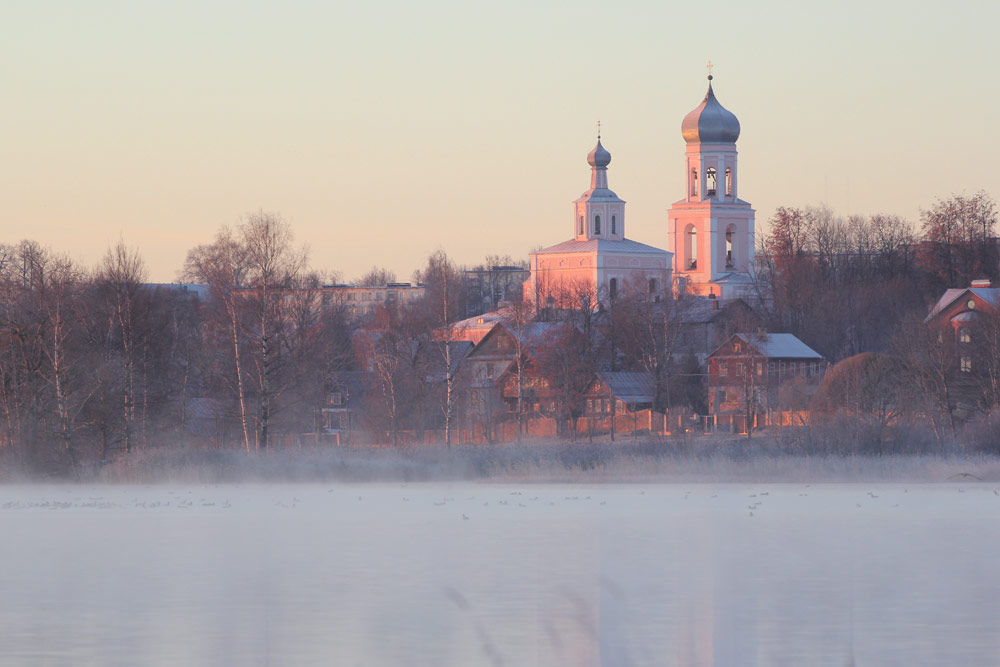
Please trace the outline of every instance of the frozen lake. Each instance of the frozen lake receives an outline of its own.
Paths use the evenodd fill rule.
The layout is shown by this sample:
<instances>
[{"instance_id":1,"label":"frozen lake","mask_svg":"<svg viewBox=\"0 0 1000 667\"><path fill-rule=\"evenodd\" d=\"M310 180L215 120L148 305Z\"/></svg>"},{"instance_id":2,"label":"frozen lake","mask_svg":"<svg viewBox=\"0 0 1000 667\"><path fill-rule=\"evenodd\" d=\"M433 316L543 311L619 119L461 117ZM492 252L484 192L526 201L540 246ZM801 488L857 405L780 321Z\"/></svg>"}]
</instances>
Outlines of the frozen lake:
<instances>
[{"instance_id":1,"label":"frozen lake","mask_svg":"<svg viewBox=\"0 0 1000 667\"><path fill-rule=\"evenodd\" d=\"M593 485L440 484L144 486L0 486L0 665L838 665L994 665L1000 655L1000 497L995 484L673 484Z\"/></svg>"}]
</instances>

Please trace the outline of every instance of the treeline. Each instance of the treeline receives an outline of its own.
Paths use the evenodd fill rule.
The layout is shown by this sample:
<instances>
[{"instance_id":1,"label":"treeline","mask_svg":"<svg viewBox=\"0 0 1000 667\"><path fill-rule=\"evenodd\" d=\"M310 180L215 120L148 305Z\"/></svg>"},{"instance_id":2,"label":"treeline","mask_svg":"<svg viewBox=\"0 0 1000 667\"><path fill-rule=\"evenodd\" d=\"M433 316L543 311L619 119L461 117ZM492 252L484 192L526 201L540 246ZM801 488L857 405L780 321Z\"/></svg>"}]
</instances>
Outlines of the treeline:
<instances>
[{"instance_id":1,"label":"treeline","mask_svg":"<svg viewBox=\"0 0 1000 667\"><path fill-rule=\"evenodd\" d=\"M833 362L864 352L887 351L905 320L926 317L929 308L947 288L968 287L973 279L990 279L995 285L1000 271L1000 248L996 234L996 204L984 191L971 196L955 195L922 211L919 232L908 220L892 215L839 217L827 208L779 208L770 221L768 233L759 237L756 259L757 310L762 313L769 330L793 333Z\"/></svg>"},{"instance_id":2,"label":"treeline","mask_svg":"<svg viewBox=\"0 0 1000 667\"><path fill-rule=\"evenodd\" d=\"M265 449L280 436L320 431L321 410L335 377L364 372L370 379L364 412L368 427L395 436L407 429L451 430L460 413L492 419L510 418L496 406L477 406L473 392L462 391L448 324L466 316L470 309L462 271L439 251L412 278L427 285L423 301L404 307L382 304L372 316L356 319L340 304L323 304L322 286L333 279L309 268L304 249L295 245L290 226L277 215L257 212L189 252L181 276L195 286L150 284L140 252L119 241L95 267L84 267L32 241L0 245L0 466L58 472L127 455L138 448L195 443L207 427L214 442L247 450ZM972 279L999 277L995 202L983 192L941 200L922 213L919 230L895 215L841 218L825 208L779 209L758 241L757 260L752 276L757 291L735 325L792 333L834 362L862 353L888 355L914 372L904 381L889 373L883 381L921 390L934 402L929 413L954 430L955 401L945 371L955 353L922 326L929 307L947 287L966 287ZM683 345L684 301L642 299L642 285L614 299L585 286L565 299L577 307L544 313L529 305L513 303L506 316L519 344L530 345L535 376L544 376L552 408L563 421L581 417L587 384L597 370L649 372L655 379L655 409L684 405L696 411L704 408L704 370ZM518 421L525 417L528 370L515 363ZM1000 403L1000 369L980 382ZM375 268L356 283L391 282L392 273ZM547 320L543 340L528 337L529 324ZM484 266L514 264L508 257L493 257ZM984 355L981 368L992 368Z\"/></svg>"}]
</instances>

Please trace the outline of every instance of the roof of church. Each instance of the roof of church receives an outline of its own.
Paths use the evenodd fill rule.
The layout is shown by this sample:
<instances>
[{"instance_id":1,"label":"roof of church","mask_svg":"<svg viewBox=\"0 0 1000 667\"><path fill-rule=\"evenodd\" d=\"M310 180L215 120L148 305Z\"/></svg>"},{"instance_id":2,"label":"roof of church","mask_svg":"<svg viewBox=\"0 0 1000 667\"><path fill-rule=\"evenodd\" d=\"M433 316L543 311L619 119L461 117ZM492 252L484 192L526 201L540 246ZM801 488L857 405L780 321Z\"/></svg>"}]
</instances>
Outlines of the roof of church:
<instances>
[{"instance_id":1,"label":"roof of church","mask_svg":"<svg viewBox=\"0 0 1000 667\"><path fill-rule=\"evenodd\" d=\"M598 136L598 140L594 149L588 154L587 161L592 167L601 168L606 168L611 160L611 154L603 146L600 141L600 136Z\"/></svg>"},{"instance_id":2,"label":"roof of church","mask_svg":"<svg viewBox=\"0 0 1000 667\"><path fill-rule=\"evenodd\" d=\"M561 243L535 251L530 254L552 254L585 252L654 253L666 255L672 254L667 251L635 241L628 239L617 240L605 239L596 239L582 240L571 239Z\"/></svg>"},{"instance_id":3,"label":"roof of church","mask_svg":"<svg viewBox=\"0 0 1000 667\"><path fill-rule=\"evenodd\" d=\"M703 102L687 115L682 122L682 135L687 143L736 143L740 133L740 125L736 116L721 105L716 98L711 83L712 76L709 75L709 87Z\"/></svg>"},{"instance_id":4,"label":"roof of church","mask_svg":"<svg viewBox=\"0 0 1000 667\"><path fill-rule=\"evenodd\" d=\"M592 201L616 202L625 203L616 193L608 188L593 188L583 193L575 202Z\"/></svg>"}]
</instances>

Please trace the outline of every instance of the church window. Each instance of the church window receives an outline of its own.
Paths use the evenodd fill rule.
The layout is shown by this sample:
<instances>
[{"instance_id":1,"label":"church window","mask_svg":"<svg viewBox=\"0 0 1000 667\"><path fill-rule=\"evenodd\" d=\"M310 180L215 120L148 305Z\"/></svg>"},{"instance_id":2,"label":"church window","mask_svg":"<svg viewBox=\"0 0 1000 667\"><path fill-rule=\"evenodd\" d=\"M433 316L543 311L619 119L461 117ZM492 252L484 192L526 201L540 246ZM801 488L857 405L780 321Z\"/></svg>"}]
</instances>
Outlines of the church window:
<instances>
[{"instance_id":1,"label":"church window","mask_svg":"<svg viewBox=\"0 0 1000 667\"><path fill-rule=\"evenodd\" d=\"M717 178L717 173L715 168L708 168L706 171L706 196L710 197L715 196L716 192Z\"/></svg>"},{"instance_id":2,"label":"church window","mask_svg":"<svg viewBox=\"0 0 1000 667\"><path fill-rule=\"evenodd\" d=\"M583 233L584 221L584 216L580 215L582 216L579 216L578 227L578 235L582 235L584 232Z\"/></svg>"},{"instance_id":3,"label":"church window","mask_svg":"<svg viewBox=\"0 0 1000 667\"><path fill-rule=\"evenodd\" d=\"M692 169L691 174L691 196L697 196L698 192L698 176L697 169Z\"/></svg>"},{"instance_id":4,"label":"church window","mask_svg":"<svg viewBox=\"0 0 1000 667\"><path fill-rule=\"evenodd\" d=\"M968 327L963 327L959 329L959 343L971 343L971 333Z\"/></svg>"},{"instance_id":5,"label":"church window","mask_svg":"<svg viewBox=\"0 0 1000 667\"><path fill-rule=\"evenodd\" d=\"M612 215L611 222L611 227L610 232L613 236L617 233L616 228L616 216Z\"/></svg>"},{"instance_id":6,"label":"church window","mask_svg":"<svg viewBox=\"0 0 1000 667\"><path fill-rule=\"evenodd\" d=\"M687 269L697 269L697 263L698 248L697 239L697 230L693 225L689 225L687 231L687 235L685 251L685 258L687 261Z\"/></svg>"},{"instance_id":7,"label":"church window","mask_svg":"<svg viewBox=\"0 0 1000 667\"><path fill-rule=\"evenodd\" d=\"M601 224L600 215L595 215L594 230L595 235L600 235L601 231Z\"/></svg>"},{"instance_id":8,"label":"church window","mask_svg":"<svg viewBox=\"0 0 1000 667\"><path fill-rule=\"evenodd\" d=\"M611 278L609 282L609 295L611 299L615 299L617 295L617 287L618 287L616 278Z\"/></svg>"},{"instance_id":9,"label":"church window","mask_svg":"<svg viewBox=\"0 0 1000 667\"><path fill-rule=\"evenodd\" d=\"M731 168L727 168L725 171L725 178L726 196L733 196L733 173Z\"/></svg>"},{"instance_id":10,"label":"church window","mask_svg":"<svg viewBox=\"0 0 1000 667\"><path fill-rule=\"evenodd\" d=\"M734 268L733 247L734 228L732 225L727 228L725 235L726 259L725 264L726 268Z\"/></svg>"}]
</instances>

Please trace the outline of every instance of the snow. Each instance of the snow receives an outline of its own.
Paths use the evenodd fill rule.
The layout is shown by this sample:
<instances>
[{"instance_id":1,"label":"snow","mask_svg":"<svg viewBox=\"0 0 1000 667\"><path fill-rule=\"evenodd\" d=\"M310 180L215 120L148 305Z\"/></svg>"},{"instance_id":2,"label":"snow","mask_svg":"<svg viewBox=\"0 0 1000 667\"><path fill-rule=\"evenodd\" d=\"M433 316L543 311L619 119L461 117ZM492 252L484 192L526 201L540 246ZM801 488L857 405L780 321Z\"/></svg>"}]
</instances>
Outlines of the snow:
<instances>
[{"instance_id":1,"label":"snow","mask_svg":"<svg viewBox=\"0 0 1000 667\"><path fill-rule=\"evenodd\" d=\"M1000 653L1000 532L1000 498L996 484L958 482L934 484L538 484L472 483L296 485L0 486L0 665L557 665L992 664Z\"/></svg>"}]
</instances>

